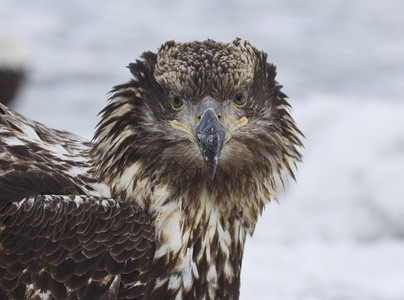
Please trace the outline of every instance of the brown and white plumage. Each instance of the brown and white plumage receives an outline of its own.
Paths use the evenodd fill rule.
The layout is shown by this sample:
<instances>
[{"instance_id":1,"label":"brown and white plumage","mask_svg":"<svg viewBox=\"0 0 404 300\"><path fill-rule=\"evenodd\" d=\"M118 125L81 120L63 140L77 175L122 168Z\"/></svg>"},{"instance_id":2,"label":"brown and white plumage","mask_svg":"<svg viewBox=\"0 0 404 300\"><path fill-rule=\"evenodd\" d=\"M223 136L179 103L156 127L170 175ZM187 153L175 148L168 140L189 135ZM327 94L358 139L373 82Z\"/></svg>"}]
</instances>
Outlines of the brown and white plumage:
<instances>
[{"instance_id":1,"label":"brown and white plumage","mask_svg":"<svg viewBox=\"0 0 404 300\"><path fill-rule=\"evenodd\" d=\"M299 139L301 135L289 113L289 106L275 79L275 67L266 62L267 54L238 39L229 44L212 41L178 43L171 41L164 44L157 53L147 52L129 68L134 77L130 82L114 88L108 105L103 111L93 142L88 142L72 134L45 127L1 106L0 115L0 289L4 296L17 299L26 298L137 299L237 299L239 294L241 263L246 235L253 233L258 218L266 203L277 198L276 181L285 173L293 177L292 167L302 159L297 148L303 146Z\"/></svg>"}]
</instances>

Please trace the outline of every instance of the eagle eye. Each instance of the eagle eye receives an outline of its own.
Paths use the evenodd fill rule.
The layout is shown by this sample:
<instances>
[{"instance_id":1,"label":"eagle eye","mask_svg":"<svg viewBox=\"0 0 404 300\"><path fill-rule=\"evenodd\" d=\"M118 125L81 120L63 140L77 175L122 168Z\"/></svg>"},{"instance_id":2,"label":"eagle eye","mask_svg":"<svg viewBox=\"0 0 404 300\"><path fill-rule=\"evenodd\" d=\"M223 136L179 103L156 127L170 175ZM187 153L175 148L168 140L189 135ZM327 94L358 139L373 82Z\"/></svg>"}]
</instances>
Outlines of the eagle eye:
<instances>
[{"instance_id":1,"label":"eagle eye","mask_svg":"<svg viewBox=\"0 0 404 300\"><path fill-rule=\"evenodd\" d=\"M182 108L183 106L183 102L180 98L179 96L175 95L171 95L170 99L171 103L171 106L176 110L178 110Z\"/></svg>"},{"instance_id":2,"label":"eagle eye","mask_svg":"<svg viewBox=\"0 0 404 300\"><path fill-rule=\"evenodd\" d=\"M242 93L238 93L238 95L237 93L233 99L233 103L238 107L241 107L245 105L246 101L247 100L245 95Z\"/></svg>"}]
</instances>

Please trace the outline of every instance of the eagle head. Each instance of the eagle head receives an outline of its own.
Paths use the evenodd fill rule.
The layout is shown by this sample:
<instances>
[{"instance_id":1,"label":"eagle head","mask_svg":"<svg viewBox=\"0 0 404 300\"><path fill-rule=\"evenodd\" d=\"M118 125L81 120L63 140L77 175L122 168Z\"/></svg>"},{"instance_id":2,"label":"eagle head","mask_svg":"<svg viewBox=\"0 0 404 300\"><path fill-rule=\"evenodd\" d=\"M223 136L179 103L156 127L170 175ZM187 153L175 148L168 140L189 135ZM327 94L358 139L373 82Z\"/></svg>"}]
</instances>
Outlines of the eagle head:
<instances>
[{"instance_id":1,"label":"eagle head","mask_svg":"<svg viewBox=\"0 0 404 300\"><path fill-rule=\"evenodd\" d=\"M207 190L212 197L242 210L247 207L253 210L255 215L260 213L266 202L276 197L276 179L285 171L293 177L292 166L302 158L297 149L303 145L299 138L301 134L289 112L289 105L275 78L276 72L275 66L267 62L267 53L258 50L248 42L237 39L231 43L222 43L211 40L180 43L169 41L162 45L157 53L145 52L140 59L128 66L134 77L131 82L114 87L109 105L104 109L95 137L94 155L99 176L112 185L114 195L126 199L134 191L145 194L145 202L155 187L162 185L170 187L170 198L197 199L202 190ZM149 192L138 190L147 184Z\"/></svg>"}]
</instances>

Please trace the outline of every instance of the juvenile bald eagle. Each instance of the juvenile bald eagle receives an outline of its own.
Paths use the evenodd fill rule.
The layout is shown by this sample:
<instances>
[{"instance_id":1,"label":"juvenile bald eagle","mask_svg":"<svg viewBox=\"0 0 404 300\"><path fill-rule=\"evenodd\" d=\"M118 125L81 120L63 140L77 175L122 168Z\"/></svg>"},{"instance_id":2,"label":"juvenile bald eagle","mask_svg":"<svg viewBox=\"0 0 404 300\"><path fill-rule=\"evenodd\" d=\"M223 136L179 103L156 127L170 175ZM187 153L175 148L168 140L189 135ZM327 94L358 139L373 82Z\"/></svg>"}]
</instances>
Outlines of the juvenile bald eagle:
<instances>
[{"instance_id":1,"label":"juvenile bald eagle","mask_svg":"<svg viewBox=\"0 0 404 300\"><path fill-rule=\"evenodd\" d=\"M266 62L267 54L258 50L246 41L236 40L232 43L222 43L211 40L180 43L170 41L161 46L157 53L145 52L140 60L128 66L135 79L113 89L109 103L103 112L92 143L75 135L46 127L2 106L0 112L0 297L8 299L237 299L239 295L241 262L246 235L253 233L258 218L267 202L277 198L276 183L283 172L293 177L293 167L300 159L301 135L289 112L289 105L275 80L275 66Z\"/></svg>"}]
</instances>

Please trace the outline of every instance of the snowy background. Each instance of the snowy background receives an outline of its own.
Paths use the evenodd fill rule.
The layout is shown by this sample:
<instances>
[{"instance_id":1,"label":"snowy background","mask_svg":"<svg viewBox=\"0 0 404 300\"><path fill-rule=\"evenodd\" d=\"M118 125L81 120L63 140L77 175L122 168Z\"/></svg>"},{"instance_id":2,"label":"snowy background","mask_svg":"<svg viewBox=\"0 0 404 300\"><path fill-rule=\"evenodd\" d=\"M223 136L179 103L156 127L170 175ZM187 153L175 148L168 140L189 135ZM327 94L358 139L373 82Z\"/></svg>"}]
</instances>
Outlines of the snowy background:
<instances>
[{"instance_id":1,"label":"snowy background","mask_svg":"<svg viewBox=\"0 0 404 300\"><path fill-rule=\"evenodd\" d=\"M297 300L344 299L383 300L404 299L404 45L404 0L377 1L359 0L317 1L265 0L233 1L104 1L0 0L0 37L16 37L26 45L28 77L13 106L15 110L56 128L68 130L90 138L97 121L96 115L105 104L111 86L128 81L130 75L125 66L136 59L145 50L156 50L165 40L174 39L179 41L212 39L231 42L236 36L246 39L269 54L269 60L278 66L278 79L294 108L293 115L306 136L304 155L304 163L300 165L296 183L292 181L280 197L280 204L270 203L259 223L253 238L247 241L242 276L241 299L274 299Z\"/></svg>"}]
</instances>

